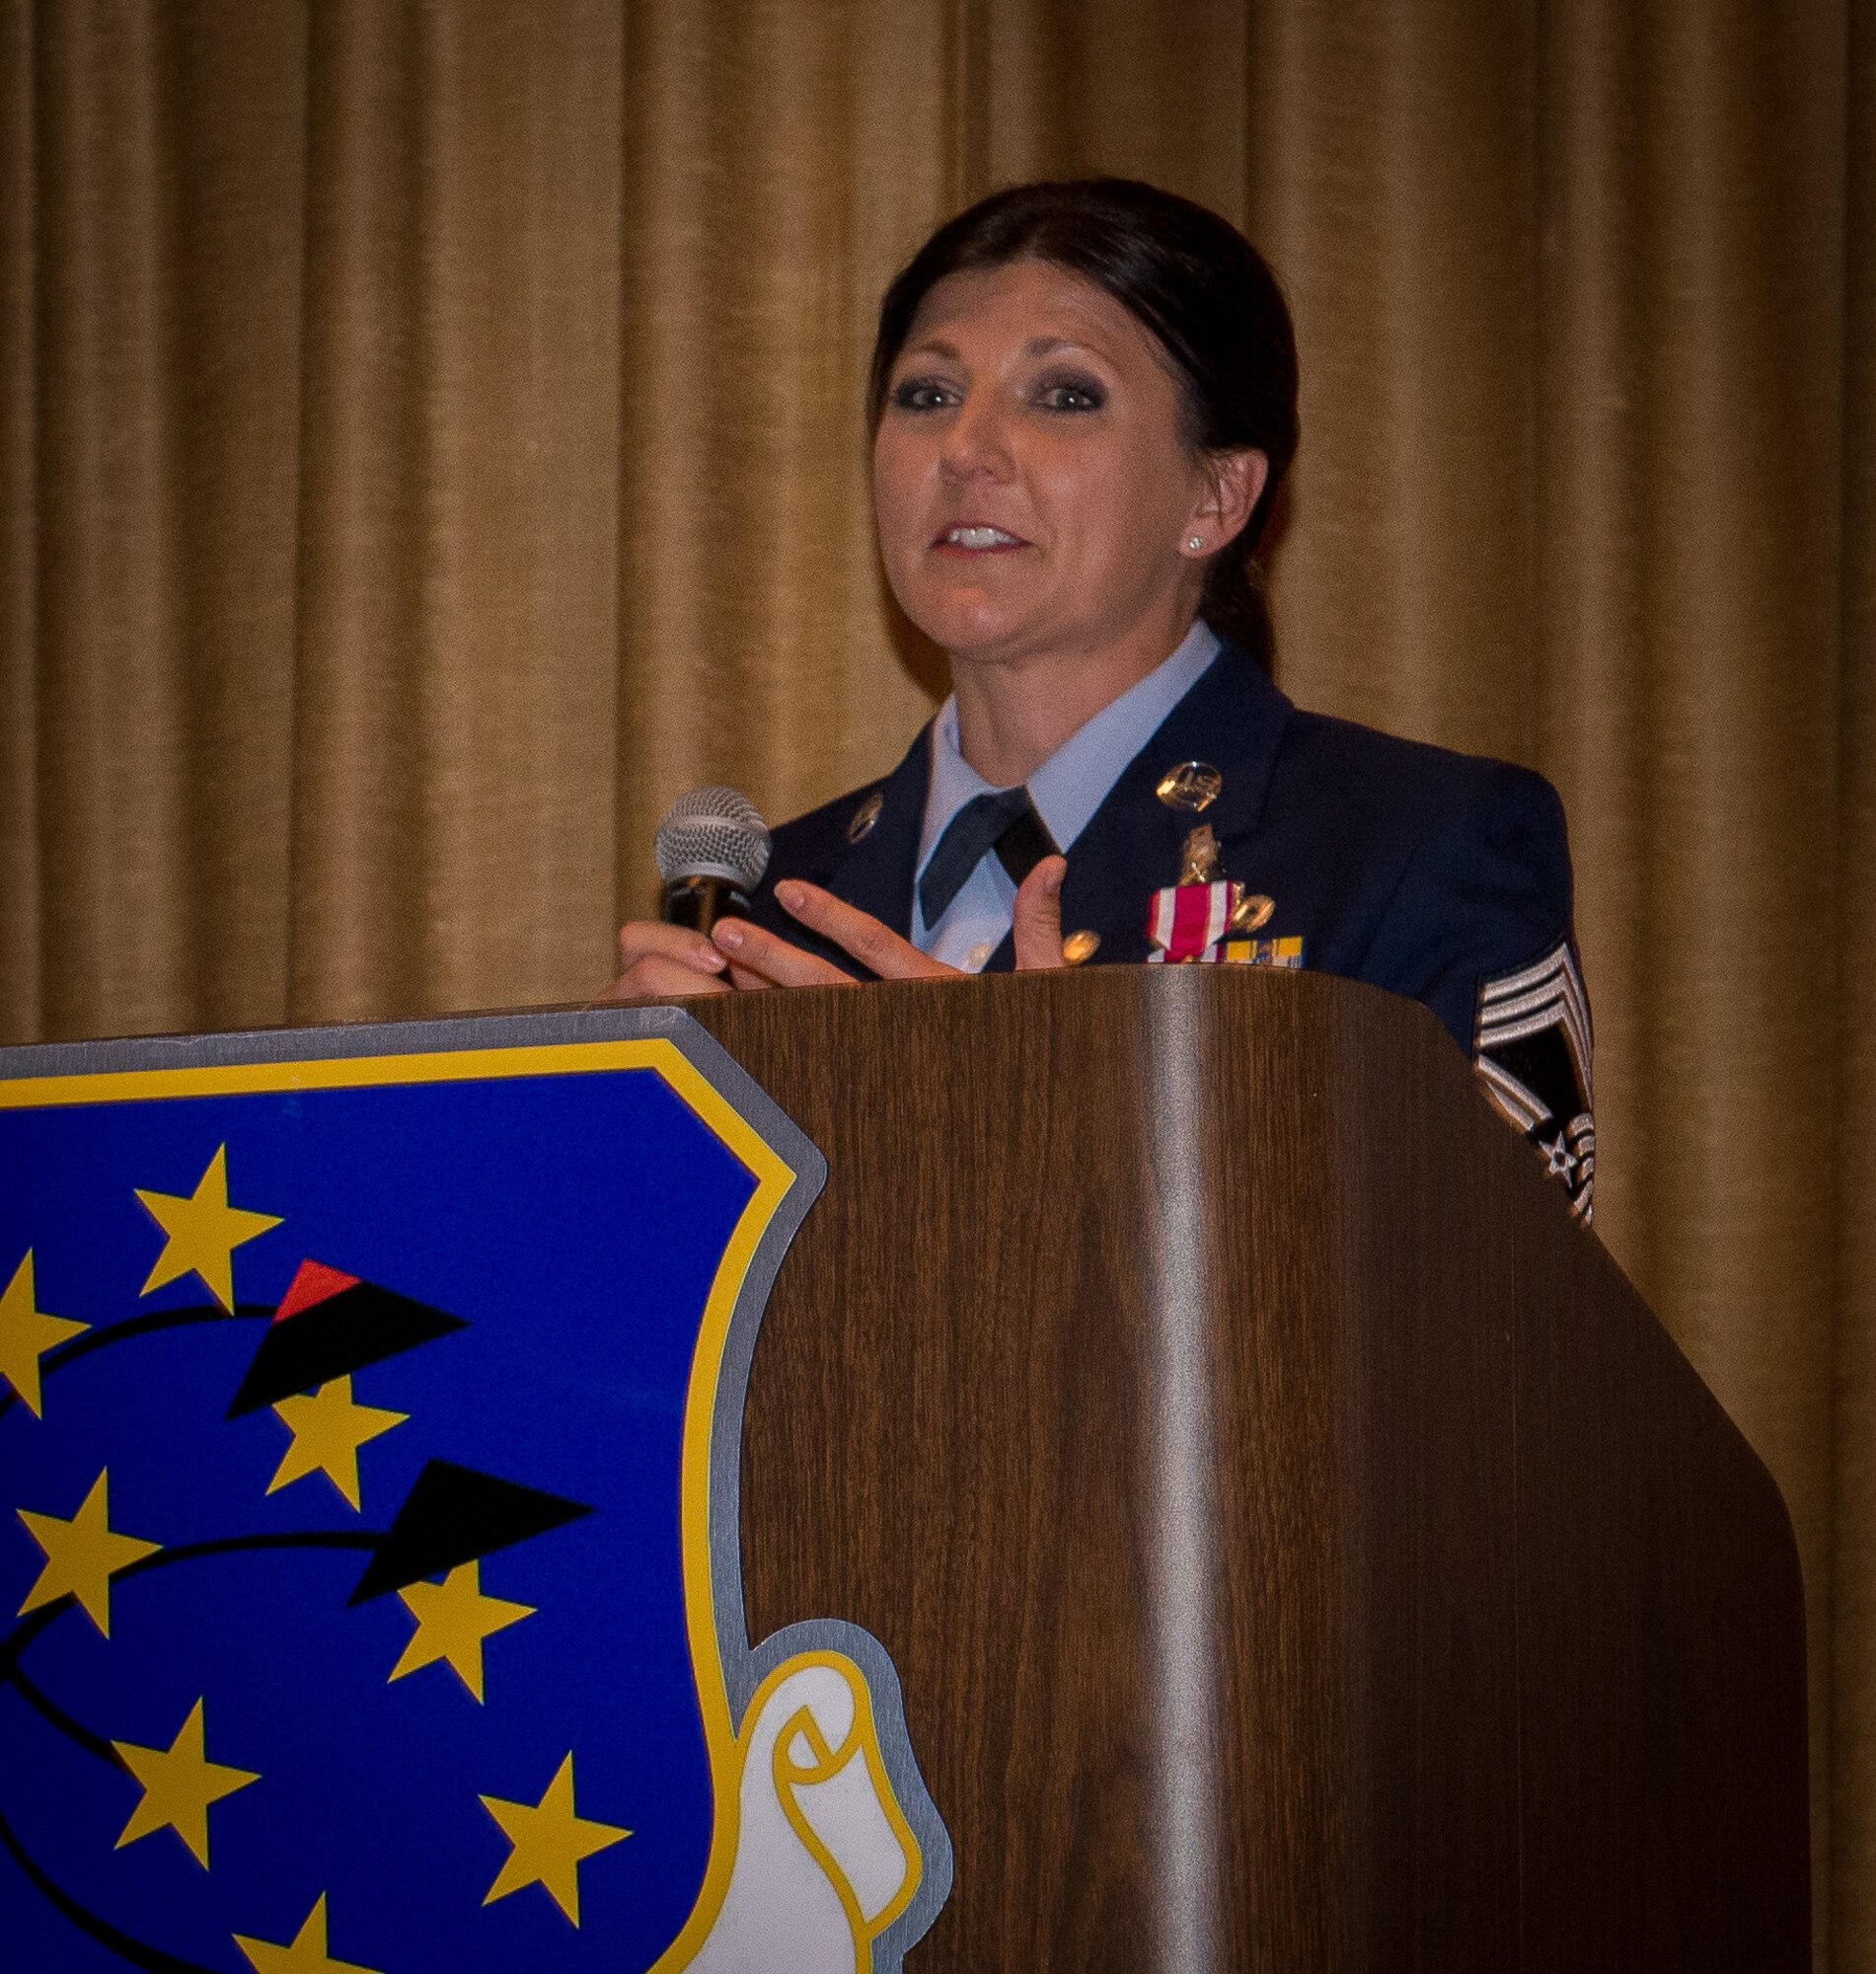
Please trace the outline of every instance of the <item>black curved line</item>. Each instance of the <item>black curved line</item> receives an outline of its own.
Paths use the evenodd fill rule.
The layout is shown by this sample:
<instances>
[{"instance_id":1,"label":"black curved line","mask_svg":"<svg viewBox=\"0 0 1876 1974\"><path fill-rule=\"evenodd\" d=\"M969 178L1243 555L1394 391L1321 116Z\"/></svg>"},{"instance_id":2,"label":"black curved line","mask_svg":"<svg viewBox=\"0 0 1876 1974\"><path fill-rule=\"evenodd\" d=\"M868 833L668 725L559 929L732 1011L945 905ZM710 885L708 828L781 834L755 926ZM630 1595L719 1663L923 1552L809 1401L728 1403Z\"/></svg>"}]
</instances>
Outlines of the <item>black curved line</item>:
<instances>
[{"instance_id":1,"label":"black curved line","mask_svg":"<svg viewBox=\"0 0 1876 1974\"><path fill-rule=\"evenodd\" d=\"M266 1549L336 1549L376 1551L386 1539L380 1531L355 1530L294 1531L221 1538L162 1549L114 1573L113 1581L177 1563L212 1556ZM69 1592L33 1612L0 1640L0 1689L13 1681L18 1661L27 1647L61 1612L77 1603Z\"/></svg>"},{"instance_id":2,"label":"black curved line","mask_svg":"<svg viewBox=\"0 0 1876 1974\"><path fill-rule=\"evenodd\" d=\"M175 1327L212 1321L270 1319L274 1312L269 1305L239 1304L232 1313L213 1303L146 1312L112 1325L94 1327L46 1353L41 1363L41 1378L69 1363L107 1345ZM0 1418L16 1401L17 1395L10 1389L0 1395Z\"/></svg>"},{"instance_id":3,"label":"black curved line","mask_svg":"<svg viewBox=\"0 0 1876 1974\"><path fill-rule=\"evenodd\" d=\"M267 1549L321 1548L377 1551L386 1539L382 1531L361 1528L350 1530L284 1531L219 1538L164 1548L129 1564L114 1573L113 1581L134 1576L168 1565L212 1556Z\"/></svg>"},{"instance_id":4,"label":"black curved line","mask_svg":"<svg viewBox=\"0 0 1876 1974\"><path fill-rule=\"evenodd\" d=\"M75 1603L75 1599L68 1593L62 1597L35 1610L0 1640L0 1689L9 1683L17 1660L43 1630L66 1608Z\"/></svg>"},{"instance_id":5,"label":"black curved line","mask_svg":"<svg viewBox=\"0 0 1876 1974\"><path fill-rule=\"evenodd\" d=\"M38 1892L74 1926L132 1966L145 1970L147 1974L218 1974L213 1970L149 1945L120 1931L88 1910L57 1885L28 1855L4 1817L0 1812L0 1842Z\"/></svg>"},{"instance_id":6,"label":"black curved line","mask_svg":"<svg viewBox=\"0 0 1876 1974\"><path fill-rule=\"evenodd\" d=\"M7 1677L25 1701L54 1728L81 1747L113 1766L128 1772L127 1765L110 1740L86 1727L56 1704L15 1663L9 1669Z\"/></svg>"},{"instance_id":7,"label":"black curved line","mask_svg":"<svg viewBox=\"0 0 1876 1974\"><path fill-rule=\"evenodd\" d=\"M217 1970L205 1968L135 1939L89 1911L56 1885L31 1859L0 1812L0 1842L36 1889L74 1926L131 1965L152 1974L217 1974ZM87 1750L121 1770L124 1765L113 1745L56 1707L20 1669L18 1662L24 1651L75 1598L69 1593L31 1614L0 1641L0 1690L11 1683L49 1723ZM119 1577L204 1556L262 1549L321 1548L376 1551L385 1540L381 1532L360 1529L284 1532L214 1539L161 1550L114 1573Z\"/></svg>"}]
</instances>

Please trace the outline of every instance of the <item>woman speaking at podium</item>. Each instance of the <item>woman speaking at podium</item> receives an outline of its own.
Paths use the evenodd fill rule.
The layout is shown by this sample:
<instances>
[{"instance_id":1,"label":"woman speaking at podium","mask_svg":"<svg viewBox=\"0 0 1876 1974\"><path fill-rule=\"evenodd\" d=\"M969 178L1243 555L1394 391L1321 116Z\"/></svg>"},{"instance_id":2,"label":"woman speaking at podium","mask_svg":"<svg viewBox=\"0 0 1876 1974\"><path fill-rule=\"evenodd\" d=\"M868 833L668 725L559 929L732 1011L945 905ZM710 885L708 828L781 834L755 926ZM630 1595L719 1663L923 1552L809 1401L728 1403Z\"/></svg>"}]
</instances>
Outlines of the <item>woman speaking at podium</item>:
<instances>
[{"instance_id":1,"label":"woman speaking at podium","mask_svg":"<svg viewBox=\"0 0 1876 1974\"><path fill-rule=\"evenodd\" d=\"M1405 741L1297 709L1275 688L1256 550L1298 438L1295 336L1279 286L1256 251L1220 215L1141 183L1103 180L1015 187L988 197L938 228L884 294L869 382L876 529L887 578L910 620L949 654L953 693L893 773L781 827L749 919L720 919L710 938L671 924L636 922L621 930L619 999L1083 963L1188 961L1321 968L1422 1000L1588 1213L1594 1166L1589 1019L1573 950L1570 870L1562 809L1549 784L1524 769Z\"/></svg>"}]
</instances>

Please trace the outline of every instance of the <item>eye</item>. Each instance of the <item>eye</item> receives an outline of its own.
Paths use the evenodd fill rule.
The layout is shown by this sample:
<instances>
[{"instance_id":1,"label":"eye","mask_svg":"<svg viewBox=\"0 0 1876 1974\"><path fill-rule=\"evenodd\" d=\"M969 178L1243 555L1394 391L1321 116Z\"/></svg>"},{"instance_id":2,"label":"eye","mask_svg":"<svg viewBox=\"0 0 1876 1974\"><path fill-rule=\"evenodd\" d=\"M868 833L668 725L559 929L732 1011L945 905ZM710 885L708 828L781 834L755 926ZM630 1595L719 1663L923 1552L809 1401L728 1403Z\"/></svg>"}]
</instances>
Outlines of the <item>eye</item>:
<instances>
[{"instance_id":1,"label":"eye","mask_svg":"<svg viewBox=\"0 0 1876 1974\"><path fill-rule=\"evenodd\" d=\"M1070 374L1050 376L1039 387L1036 400L1044 409L1059 412L1084 413L1101 410L1106 402L1106 392L1099 382L1086 375Z\"/></svg>"},{"instance_id":2,"label":"eye","mask_svg":"<svg viewBox=\"0 0 1876 1974\"><path fill-rule=\"evenodd\" d=\"M940 409L956 402L956 396L949 386L938 380L927 377L914 377L903 380L892 388L890 402L893 409L908 412L923 412Z\"/></svg>"}]
</instances>

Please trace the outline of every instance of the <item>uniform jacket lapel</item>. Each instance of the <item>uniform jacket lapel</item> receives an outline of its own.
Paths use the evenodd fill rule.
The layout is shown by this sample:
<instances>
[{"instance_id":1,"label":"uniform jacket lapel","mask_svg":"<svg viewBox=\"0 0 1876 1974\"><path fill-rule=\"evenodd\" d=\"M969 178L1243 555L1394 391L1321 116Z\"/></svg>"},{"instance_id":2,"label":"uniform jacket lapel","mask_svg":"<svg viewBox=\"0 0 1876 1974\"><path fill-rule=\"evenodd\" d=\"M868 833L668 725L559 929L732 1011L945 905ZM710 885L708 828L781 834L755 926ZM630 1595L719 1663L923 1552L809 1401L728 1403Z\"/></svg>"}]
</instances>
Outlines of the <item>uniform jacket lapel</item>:
<instances>
[{"instance_id":1,"label":"uniform jacket lapel","mask_svg":"<svg viewBox=\"0 0 1876 1974\"><path fill-rule=\"evenodd\" d=\"M905 938L911 937L913 887L930 772L930 726L922 729L900 764L877 790L882 801L875 823L848 852L825 886L837 896L875 917Z\"/></svg>"},{"instance_id":2,"label":"uniform jacket lapel","mask_svg":"<svg viewBox=\"0 0 1876 1974\"><path fill-rule=\"evenodd\" d=\"M1210 823L1220 843L1226 874L1242 877L1253 874L1234 864L1232 850L1242 850L1262 815L1280 737L1292 705L1240 648L1227 642L1216 659L1129 764L1069 852L1062 901L1064 933L1090 931L1098 935L1100 962L1139 962L1148 957L1147 916L1153 892L1177 881L1183 839L1196 824ZM1217 801L1200 816L1167 807L1157 798L1156 786L1168 768L1192 759L1218 767L1224 784ZM1013 964L1013 938L1006 935L985 970L1009 970Z\"/></svg>"}]
</instances>

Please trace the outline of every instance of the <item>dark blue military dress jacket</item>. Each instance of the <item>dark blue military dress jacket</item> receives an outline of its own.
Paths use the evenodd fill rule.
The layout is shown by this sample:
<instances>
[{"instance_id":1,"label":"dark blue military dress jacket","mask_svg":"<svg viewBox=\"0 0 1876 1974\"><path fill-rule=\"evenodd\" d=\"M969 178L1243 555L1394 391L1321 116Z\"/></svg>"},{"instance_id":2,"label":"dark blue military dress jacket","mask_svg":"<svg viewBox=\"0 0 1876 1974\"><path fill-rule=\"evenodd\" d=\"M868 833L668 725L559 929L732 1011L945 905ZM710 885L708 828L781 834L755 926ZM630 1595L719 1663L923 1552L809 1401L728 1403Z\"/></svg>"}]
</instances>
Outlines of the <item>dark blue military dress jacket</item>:
<instances>
[{"instance_id":1,"label":"dark blue military dress jacket","mask_svg":"<svg viewBox=\"0 0 1876 1974\"><path fill-rule=\"evenodd\" d=\"M1180 876L1183 844L1197 817L1163 803L1155 791L1168 770L1190 761L1216 768L1222 787L1202 817L1217 837L1224 876L1274 902L1254 949L1301 951L1301 963L1423 1001L1474 1063L1498 1106L1526 1132L1587 1216L1594 1183L1590 1022L1574 952L1571 872L1562 805L1550 785L1528 769L1443 750L1295 708L1242 650L1229 644L1127 767L1070 850L1061 902L1065 932L1097 934L1094 964L1147 961L1151 900ZM931 759L927 729L891 774L776 829L771 863L751 906L755 920L863 978L859 963L809 934L776 904L772 887L783 876L810 880L911 937L914 880ZM1009 969L1014 949L1007 935L985 969Z\"/></svg>"}]
</instances>

